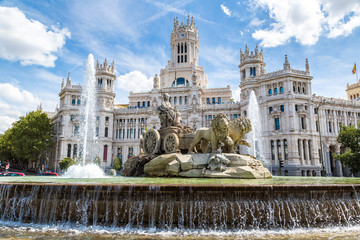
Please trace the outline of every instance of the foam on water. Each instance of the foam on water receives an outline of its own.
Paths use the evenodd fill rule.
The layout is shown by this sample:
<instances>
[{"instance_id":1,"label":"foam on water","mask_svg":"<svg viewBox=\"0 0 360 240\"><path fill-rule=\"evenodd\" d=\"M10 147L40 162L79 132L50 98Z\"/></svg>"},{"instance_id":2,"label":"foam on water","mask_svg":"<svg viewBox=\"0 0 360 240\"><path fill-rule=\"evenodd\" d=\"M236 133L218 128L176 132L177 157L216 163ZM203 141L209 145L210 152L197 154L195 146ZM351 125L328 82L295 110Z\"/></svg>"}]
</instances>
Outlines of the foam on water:
<instances>
[{"instance_id":1,"label":"foam on water","mask_svg":"<svg viewBox=\"0 0 360 240\"><path fill-rule=\"evenodd\" d=\"M65 178L103 178L107 177L104 174L104 173L98 165L94 164L88 164L83 166L79 165L74 165L70 166L63 176Z\"/></svg>"}]
</instances>

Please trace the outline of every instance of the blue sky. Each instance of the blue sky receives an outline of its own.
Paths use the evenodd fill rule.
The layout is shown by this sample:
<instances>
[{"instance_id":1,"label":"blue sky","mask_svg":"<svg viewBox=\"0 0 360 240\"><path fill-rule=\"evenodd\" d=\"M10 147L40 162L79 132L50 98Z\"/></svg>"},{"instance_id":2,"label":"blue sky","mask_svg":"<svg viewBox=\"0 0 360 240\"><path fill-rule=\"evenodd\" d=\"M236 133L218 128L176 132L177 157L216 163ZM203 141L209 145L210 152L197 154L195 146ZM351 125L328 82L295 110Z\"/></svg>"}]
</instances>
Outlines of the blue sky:
<instances>
[{"instance_id":1,"label":"blue sky","mask_svg":"<svg viewBox=\"0 0 360 240\"><path fill-rule=\"evenodd\" d=\"M346 98L346 83L356 83L356 78L351 72L354 62L358 60L360 65L360 0L284 0L280 1L270 0L224 1L207 0L155 1L151 0L57 1L36 1L0 0L0 133L5 131L20 116L36 108L41 101L44 111L53 111L58 103L58 96L62 79L70 72L73 84L82 83L83 66L88 54L91 53L102 62L105 57L110 61L115 61L117 79L116 90L116 103L127 103L128 91L143 91L150 90L152 83L152 77L164 67L170 57L170 36L173 25L173 20L177 15L180 21L185 21L188 14L192 15L199 29L200 49L200 65L204 65L209 81L209 87L222 87L230 84L237 100L239 92L238 88L240 76L238 70L240 48L244 50L246 43L252 50L257 44L264 49L264 58L268 73L281 69L286 53L292 68L301 70L305 69L305 59L309 58L313 93L328 97Z\"/></svg>"}]
</instances>

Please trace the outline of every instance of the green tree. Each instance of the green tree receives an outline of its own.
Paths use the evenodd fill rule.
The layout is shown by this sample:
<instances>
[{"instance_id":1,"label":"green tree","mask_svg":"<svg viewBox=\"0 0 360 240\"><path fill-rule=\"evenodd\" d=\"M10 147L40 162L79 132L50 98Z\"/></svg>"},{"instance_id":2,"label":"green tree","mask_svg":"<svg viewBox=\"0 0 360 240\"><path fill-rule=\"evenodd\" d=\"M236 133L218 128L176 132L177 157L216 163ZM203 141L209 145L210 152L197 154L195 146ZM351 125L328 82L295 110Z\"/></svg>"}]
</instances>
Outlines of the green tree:
<instances>
[{"instance_id":1,"label":"green tree","mask_svg":"<svg viewBox=\"0 0 360 240\"><path fill-rule=\"evenodd\" d=\"M338 155L333 155L336 160L341 160L346 166L350 168L351 173L356 174L360 171L360 129L355 127L356 126L341 126L341 128L338 136L337 141L347 148L346 152L344 154Z\"/></svg>"},{"instance_id":2,"label":"green tree","mask_svg":"<svg viewBox=\"0 0 360 240\"><path fill-rule=\"evenodd\" d=\"M116 157L113 162L113 168L118 171L121 170L122 170L122 160L120 158Z\"/></svg>"},{"instance_id":3,"label":"green tree","mask_svg":"<svg viewBox=\"0 0 360 240\"><path fill-rule=\"evenodd\" d=\"M54 134L53 124L51 122L47 114L42 112L40 109L29 113L25 116L21 117L17 122L13 123L12 127L5 132L0 138L0 153L2 157L6 157L7 159L22 165L26 164L30 161L38 161L53 144L52 138Z\"/></svg>"},{"instance_id":4,"label":"green tree","mask_svg":"<svg viewBox=\"0 0 360 240\"><path fill-rule=\"evenodd\" d=\"M69 157L67 157L65 158L59 162L59 166L61 171L63 171L67 170L70 166L75 165L78 163L73 159Z\"/></svg>"}]
</instances>

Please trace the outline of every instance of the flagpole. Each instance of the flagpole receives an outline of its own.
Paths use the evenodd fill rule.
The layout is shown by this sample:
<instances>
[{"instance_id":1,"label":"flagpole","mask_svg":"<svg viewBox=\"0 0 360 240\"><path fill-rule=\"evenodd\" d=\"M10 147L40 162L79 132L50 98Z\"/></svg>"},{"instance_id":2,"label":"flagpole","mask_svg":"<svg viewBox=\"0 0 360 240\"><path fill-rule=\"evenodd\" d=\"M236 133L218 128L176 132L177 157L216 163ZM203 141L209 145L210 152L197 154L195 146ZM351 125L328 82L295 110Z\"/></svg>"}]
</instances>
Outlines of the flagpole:
<instances>
[{"instance_id":1,"label":"flagpole","mask_svg":"<svg viewBox=\"0 0 360 240\"><path fill-rule=\"evenodd\" d=\"M355 69L357 81L358 84L359 81L358 77L358 73L357 69ZM355 65L356 67L356 63L355 61Z\"/></svg>"}]
</instances>

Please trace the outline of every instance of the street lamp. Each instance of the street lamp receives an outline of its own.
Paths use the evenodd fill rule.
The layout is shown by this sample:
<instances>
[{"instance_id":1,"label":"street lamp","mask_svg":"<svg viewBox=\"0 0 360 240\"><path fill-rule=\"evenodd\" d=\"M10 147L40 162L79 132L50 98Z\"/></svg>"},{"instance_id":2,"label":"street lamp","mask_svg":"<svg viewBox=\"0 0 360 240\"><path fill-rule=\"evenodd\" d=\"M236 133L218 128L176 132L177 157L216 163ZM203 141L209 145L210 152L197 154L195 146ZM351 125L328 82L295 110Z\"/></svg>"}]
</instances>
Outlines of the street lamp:
<instances>
[{"instance_id":1,"label":"street lamp","mask_svg":"<svg viewBox=\"0 0 360 240\"><path fill-rule=\"evenodd\" d=\"M314 100L312 98L311 101L313 103L314 107L315 114L317 114L318 118L318 128L319 132L320 148L320 158L322 167L321 174L323 176L327 176L327 175L324 163L323 155L323 151L321 135L320 121L319 108L327 101L323 100L320 103L314 104Z\"/></svg>"}]
</instances>

